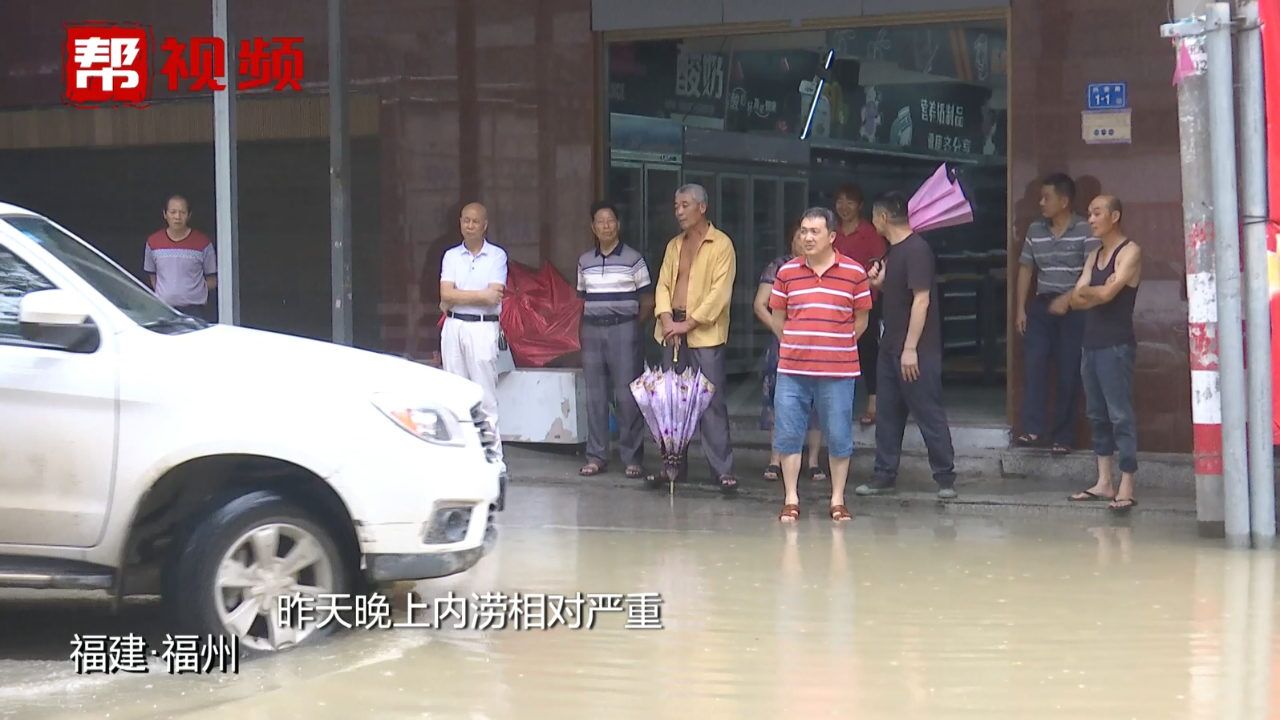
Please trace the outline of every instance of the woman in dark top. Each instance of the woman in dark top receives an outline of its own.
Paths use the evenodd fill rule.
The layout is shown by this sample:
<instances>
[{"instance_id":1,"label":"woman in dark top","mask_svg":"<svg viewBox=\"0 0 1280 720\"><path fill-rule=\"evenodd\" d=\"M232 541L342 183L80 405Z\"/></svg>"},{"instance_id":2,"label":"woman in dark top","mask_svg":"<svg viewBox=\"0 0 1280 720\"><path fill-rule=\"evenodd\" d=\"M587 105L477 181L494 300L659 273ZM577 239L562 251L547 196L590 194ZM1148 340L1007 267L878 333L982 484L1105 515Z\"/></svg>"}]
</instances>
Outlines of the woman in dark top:
<instances>
[{"instance_id":1,"label":"woman in dark top","mask_svg":"<svg viewBox=\"0 0 1280 720\"><path fill-rule=\"evenodd\" d=\"M801 253L799 246L800 230L798 223L791 231L790 252L775 259L766 266L760 277L754 304L755 316L770 329L772 312L769 307L769 300L779 268ZM774 392L776 385L780 339L775 337L764 357L762 394L761 429L773 431ZM828 476L821 468L819 455L822 439L816 412L811 409L808 438L808 465L810 478L823 483ZM777 482L781 477L781 458L777 452L772 452L770 463L764 473L764 479Z\"/></svg>"}]
</instances>

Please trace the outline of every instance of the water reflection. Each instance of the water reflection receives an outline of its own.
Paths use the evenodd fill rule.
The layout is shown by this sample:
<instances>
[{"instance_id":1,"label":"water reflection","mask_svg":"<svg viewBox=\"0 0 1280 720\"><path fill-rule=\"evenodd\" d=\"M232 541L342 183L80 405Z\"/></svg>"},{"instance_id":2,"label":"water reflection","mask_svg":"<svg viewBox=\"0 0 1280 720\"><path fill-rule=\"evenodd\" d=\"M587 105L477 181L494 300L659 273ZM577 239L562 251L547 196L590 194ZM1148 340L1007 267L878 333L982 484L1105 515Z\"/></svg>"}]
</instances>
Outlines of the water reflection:
<instances>
[{"instance_id":1,"label":"water reflection","mask_svg":"<svg viewBox=\"0 0 1280 720\"><path fill-rule=\"evenodd\" d=\"M374 717L845 718L1266 718L1271 712L1275 555L1226 552L1196 539L1194 529L1133 520L1113 525L1084 525L1078 518L1000 519L883 513L836 526L810 507L795 527L773 522L771 505L565 488L516 490L500 550L468 575L411 586L417 594L543 592L552 594L658 592L664 597L663 631L625 630L625 616L603 616L595 629L350 632L322 648L247 664L238 679L149 678L146 691L117 678L86 693L65 692L36 697L6 694L36 670L0 665L0 715L149 717L157 714L215 718L348 718L353 711Z\"/></svg>"},{"instance_id":2,"label":"water reflection","mask_svg":"<svg viewBox=\"0 0 1280 720\"><path fill-rule=\"evenodd\" d=\"M1271 553L1203 549L1195 555L1196 622L1190 692L1198 717L1219 717L1229 720L1272 717L1272 653L1275 604L1275 556Z\"/></svg>"}]
</instances>

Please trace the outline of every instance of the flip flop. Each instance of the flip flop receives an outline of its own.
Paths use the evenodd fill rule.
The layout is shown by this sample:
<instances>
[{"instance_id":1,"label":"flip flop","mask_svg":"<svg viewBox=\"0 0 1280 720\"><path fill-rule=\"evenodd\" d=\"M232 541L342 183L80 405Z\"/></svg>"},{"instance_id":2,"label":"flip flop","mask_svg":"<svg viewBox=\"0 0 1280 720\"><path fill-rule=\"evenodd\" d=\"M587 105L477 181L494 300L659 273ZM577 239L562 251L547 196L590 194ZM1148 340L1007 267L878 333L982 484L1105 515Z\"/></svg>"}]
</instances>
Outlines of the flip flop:
<instances>
[{"instance_id":1,"label":"flip flop","mask_svg":"<svg viewBox=\"0 0 1280 720\"><path fill-rule=\"evenodd\" d=\"M1113 502L1115 498L1098 495L1088 490L1084 490L1068 497L1068 500L1072 502L1096 502L1098 501ZM1077 497L1077 495L1083 495L1087 497Z\"/></svg>"},{"instance_id":2,"label":"flip flop","mask_svg":"<svg viewBox=\"0 0 1280 720\"><path fill-rule=\"evenodd\" d=\"M628 466L625 471L625 476L629 479L638 479L644 476L644 469L640 466Z\"/></svg>"},{"instance_id":3,"label":"flip flop","mask_svg":"<svg viewBox=\"0 0 1280 720\"><path fill-rule=\"evenodd\" d=\"M579 475L583 477L588 477L595 476L603 472L607 466L591 461L582 467L579 471Z\"/></svg>"},{"instance_id":4,"label":"flip flop","mask_svg":"<svg viewBox=\"0 0 1280 720\"><path fill-rule=\"evenodd\" d=\"M1129 498L1125 499L1115 500L1109 507L1110 510L1117 513L1127 513L1139 504L1136 500L1137 499ZM1115 503L1123 503L1125 504L1118 505Z\"/></svg>"},{"instance_id":5,"label":"flip flop","mask_svg":"<svg viewBox=\"0 0 1280 720\"><path fill-rule=\"evenodd\" d=\"M1066 444L1056 443L1050 449L1051 454L1057 456L1063 456L1071 454L1072 448Z\"/></svg>"},{"instance_id":6,"label":"flip flop","mask_svg":"<svg viewBox=\"0 0 1280 720\"><path fill-rule=\"evenodd\" d=\"M824 482L829 479L826 473L818 466L808 467L808 473L811 480L818 482Z\"/></svg>"}]
</instances>

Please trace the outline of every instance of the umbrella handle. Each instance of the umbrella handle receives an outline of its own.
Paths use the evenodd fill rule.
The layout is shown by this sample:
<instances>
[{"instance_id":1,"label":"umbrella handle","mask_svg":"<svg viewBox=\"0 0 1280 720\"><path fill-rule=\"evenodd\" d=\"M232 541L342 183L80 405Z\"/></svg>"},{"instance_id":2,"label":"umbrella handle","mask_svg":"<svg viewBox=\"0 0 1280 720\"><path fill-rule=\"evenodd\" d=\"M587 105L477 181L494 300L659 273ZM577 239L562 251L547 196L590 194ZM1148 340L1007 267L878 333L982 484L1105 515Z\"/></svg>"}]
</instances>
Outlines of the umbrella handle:
<instances>
[{"instance_id":1,"label":"umbrella handle","mask_svg":"<svg viewBox=\"0 0 1280 720\"><path fill-rule=\"evenodd\" d=\"M673 339L674 344L673 349L673 357L672 364L673 368L679 364L679 354L681 343L681 338L678 336Z\"/></svg>"}]
</instances>

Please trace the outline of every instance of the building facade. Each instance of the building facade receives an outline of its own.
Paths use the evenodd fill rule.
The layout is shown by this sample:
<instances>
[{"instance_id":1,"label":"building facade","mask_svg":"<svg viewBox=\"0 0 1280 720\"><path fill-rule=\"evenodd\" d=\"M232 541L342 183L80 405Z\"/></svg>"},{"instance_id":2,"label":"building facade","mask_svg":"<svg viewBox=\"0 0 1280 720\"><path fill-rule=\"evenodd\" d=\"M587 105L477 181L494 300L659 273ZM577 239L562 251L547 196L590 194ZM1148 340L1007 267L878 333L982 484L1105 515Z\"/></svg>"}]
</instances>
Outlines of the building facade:
<instances>
[{"instance_id":1,"label":"building facade","mask_svg":"<svg viewBox=\"0 0 1280 720\"><path fill-rule=\"evenodd\" d=\"M669 196L681 183L701 182L712 195L711 217L734 237L740 261L731 352L733 370L745 377L755 370L764 337L751 320L750 301L759 267L781 251L789 223L809 204L829 204L837 186L857 181L868 194L892 188L910 192L943 161L956 170L976 209L973 224L929 234L943 273L949 377L963 418L967 402L995 408L998 420L1015 424L1022 383L1020 342L1010 331L1010 309L1020 240L1037 213L1038 177L1061 170L1078 178L1081 210L1100 191L1124 198L1128 232L1145 247L1144 281L1138 300L1138 401L1141 447L1148 451L1190 452L1191 425L1176 104L1171 47L1158 36L1168 3L1157 1L932 0L632 2L590 0L348 0L346 22L353 161L355 336L359 346L425 359L437 348L439 258L458 238L457 209L476 199L490 208L492 238L524 265L552 264L568 278L578 254L591 243L587 207L606 194L621 205L627 239L655 261L674 230ZM0 197L53 216L140 275L143 239L160 226L163 200L175 191L191 197L196 227L213 233L213 150L210 95L169 89L158 75L150 108L74 109L62 104L64 25L89 20L144 23L158 40L211 35L208 1L120 0L107 4L81 2L7 3L0 10ZM301 36L306 60L301 92L242 91L238 129L242 322L248 325L325 339L329 332L327 31L324 1L230 2L236 38ZM1090 83L1126 83L1133 140L1123 144L1086 144L1081 117ZM820 69L824 92L813 101Z\"/></svg>"}]
</instances>

